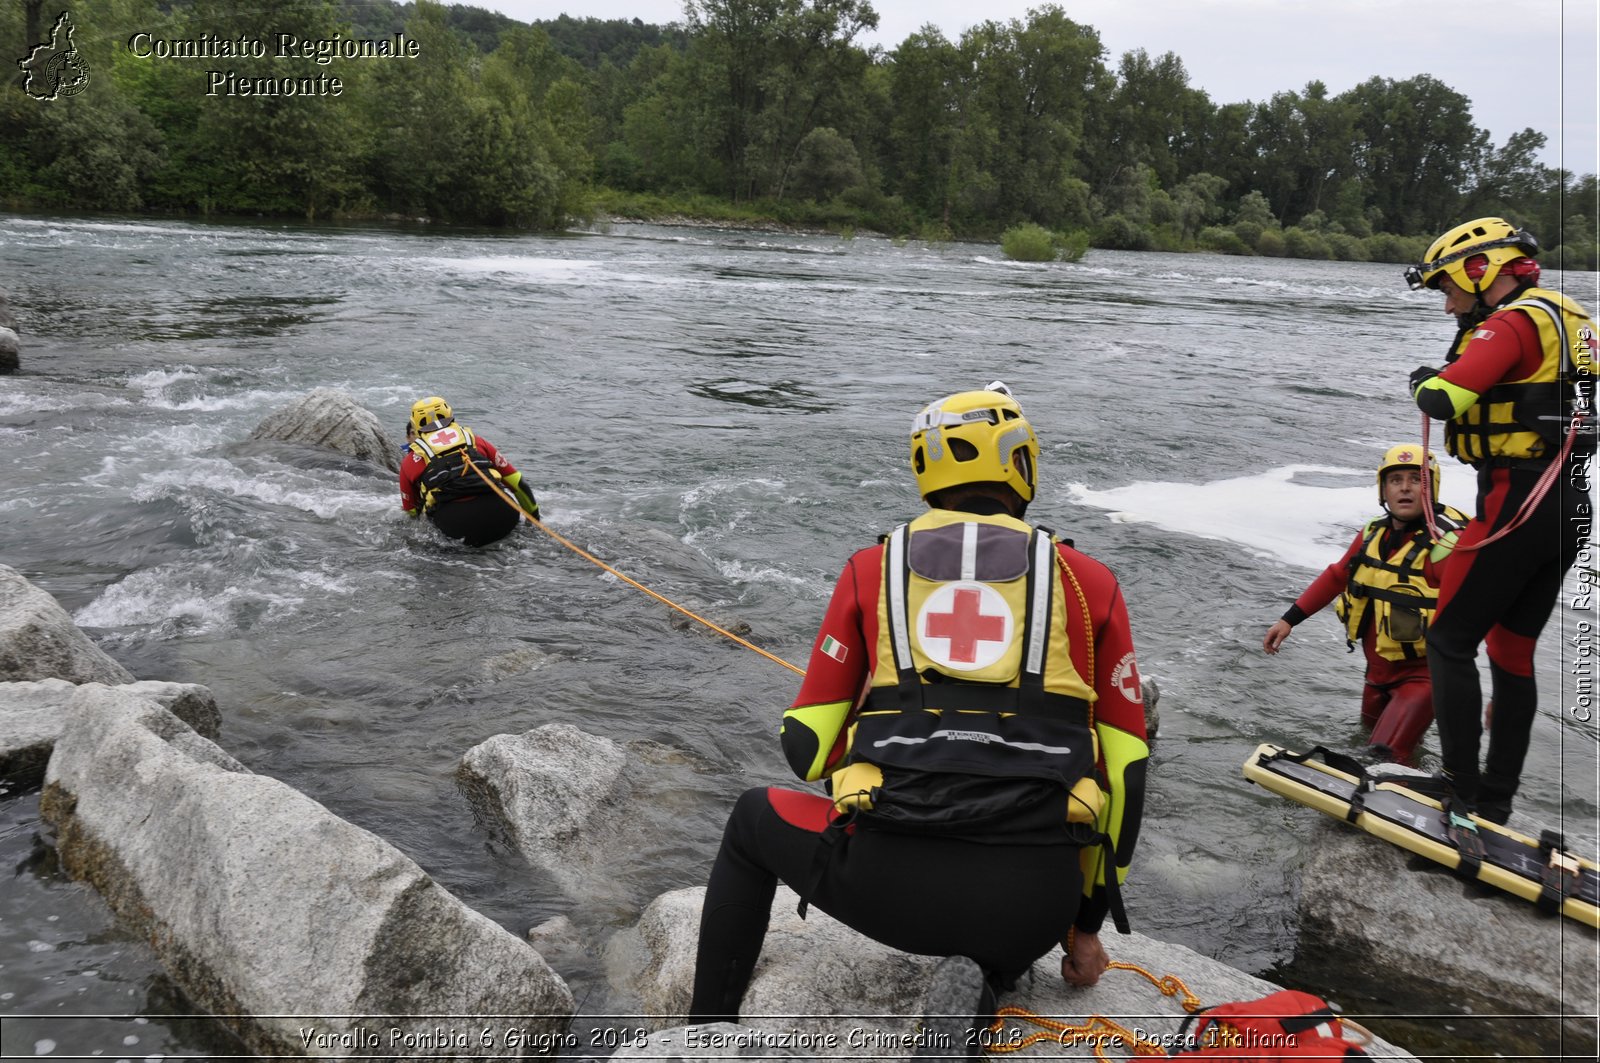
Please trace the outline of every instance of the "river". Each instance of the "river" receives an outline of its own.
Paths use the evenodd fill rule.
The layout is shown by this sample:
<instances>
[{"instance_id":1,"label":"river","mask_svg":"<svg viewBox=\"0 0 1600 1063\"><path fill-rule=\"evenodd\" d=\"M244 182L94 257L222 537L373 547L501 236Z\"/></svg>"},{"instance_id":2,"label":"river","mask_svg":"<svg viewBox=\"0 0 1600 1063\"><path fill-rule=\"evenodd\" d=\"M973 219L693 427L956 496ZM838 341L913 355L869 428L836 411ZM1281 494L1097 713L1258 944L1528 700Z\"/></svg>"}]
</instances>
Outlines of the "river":
<instances>
[{"instance_id":1,"label":"river","mask_svg":"<svg viewBox=\"0 0 1600 1063\"><path fill-rule=\"evenodd\" d=\"M1041 489L1029 515L1113 567L1122 582L1142 668L1163 690L1146 822L1126 896L1134 926L1251 971L1307 984L1346 1004L1419 1005L1325 968L1298 946L1294 882L1317 816L1245 783L1239 767L1257 743L1358 745L1359 669L1328 614L1304 623L1276 659L1261 653L1264 630L1376 510L1375 463L1389 445L1421 438L1405 377L1416 364L1439 364L1453 330L1435 293L1411 293L1393 265L1091 251L1079 264L1009 263L996 247L618 223L552 237L453 230L0 215L0 279L23 326L23 372L0 380L2 561L54 595L103 648L139 677L207 684L223 709L222 745L253 770L282 780L398 846L445 886L514 933L565 914L594 947L557 964L588 1014L616 1008L599 953L661 891L703 884L727 808L745 786L788 779L774 735L797 679L770 661L696 627L529 528L488 550L462 550L402 516L392 475L247 441L263 416L320 385L347 390L400 438L410 402L435 392L527 472L552 528L666 597L749 626L762 647L800 666L844 558L920 508L906 462L909 419L929 399L1005 379L1042 438ZM5 1053L142 1057L236 1051L213 1021L193 1018L142 942L119 930L96 895L57 870L31 793L0 798L0 1014L48 1017L9 1025ZM572 897L485 835L452 781L461 754L488 737L553 722L683 751L649 787L681 813L653 851L607 855L614 890ZM1519 807L1595 851L1597 729L1574 700L1585 613L1561 607L1539 647L1541 710ZM1444 499L1471 511L1471 474L1446 458ZM1595 276L1572 274L1572 295L1596 306Z\"/></svg>"}]
</instances>

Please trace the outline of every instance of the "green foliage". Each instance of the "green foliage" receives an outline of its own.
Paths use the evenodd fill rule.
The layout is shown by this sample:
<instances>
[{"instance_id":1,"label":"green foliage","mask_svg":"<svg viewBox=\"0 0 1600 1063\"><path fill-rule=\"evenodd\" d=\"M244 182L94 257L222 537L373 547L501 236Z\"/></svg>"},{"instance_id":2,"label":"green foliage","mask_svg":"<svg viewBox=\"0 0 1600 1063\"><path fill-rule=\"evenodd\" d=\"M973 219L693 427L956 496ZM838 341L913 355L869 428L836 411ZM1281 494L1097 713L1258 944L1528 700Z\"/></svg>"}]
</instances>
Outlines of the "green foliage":
<instances>
[{"instance_id":1,"label":"green foliage","mask_svg":"<svg viewBox=\"0 0 1600 1063\"><path fill-rule=\"evenodd\" d=\"M1114 250L1152 250L1155 244L1154 236L1148 228L1119 213L1114 213L1102 219L1093 231L1092 243L1095 247Z\"/></svg>"},{"instance_id":2,"label":"green foliage","mask_svg":"<svg viewBox=\"0 0 1600 1063\"><path fill-rule=\"evenodd\" d=\"M797 196L820 201L835 198L849 189L863 184L865 180L859 156L854 145L832 128L824 126L811 130L797 146L790 184L791 191Z\"/></svg>"},{"instance_id":3,"label":"green foliage","mask_svg":"<svg viewBox=\"0 0 1600 1063\"><path fill-rule=\"evenodd\" d=\"M1268 257L1284 257L1287 251L1286 237L1282 231L1273 229L1265 229L1258 236L1254 246L1257 254Z\"/></svg>"},{"instance_id":4,"label":"green foliage","mask_svg":"<svg viewBox=\"0 0 1600 1063\"><path fill-rule=\"evenodd\" d=\"M1036 262L1053 261L1057 256L1057 250L1050 231L1034 223L1026 223L1006 230L1001 237L1001 248L1006 257L1018 261Z\"/></svg>"},{"instance_id":5,"label":"green foliage","mask_svg":"<svg viewBox=\"0 0 1600 1063\"><path fill-rule=\"evenodd\" d=\"M1078 262L1090 247L1090 234L1086 231L1054 232L1034 223L1025 223L1005 230L1000 239L1003 254L1012 260L1034 262L1057 261Z\"/></svg>"},{"instance_id":6,"label":"green foliage","mask_svg":"<svg viewBox=\"0 0 1600 1063\"><path fill-rule=\"evenodd\" d=\"M1369 257L1365 243L1361 238L1343 232L1324 233L1324 240L1334 259L1342 261L1368 261Z\"/></svg>"},{"instance_id":7,"label":"green foliage","mask_svg":"<svg viewBox=\"0 0 1600 1063\"><path fill-rule=\"evenodd\" d=\"M1079 262L1090 248L1090 234L1085 230L1074 230L1064 233L1058 232L1051 235L1059 260L1067 262Z\"/></svg>"},{"instance_id":8,"label":"green foliage","mask_svg":"<svg viewBox=\"0 0 1600 1063\"><path fill-rule=\"evenodd\" d=\"M981 21L952 41L929 25L885 52L860 42L879 20L868 0L688 0L681 23L562 16L528 25L475 6L389 0L73 0L72 13L93 78L84 94L49 102L27 98L14 75L0 93L0 201L13 208L258 212L316 217L381 214L490 225L555 227L613 205L702 215L720 220L921 235L932 243L1039 227L1059 256L1080 245L1411 262L1435 234L1464 218L1495 213L1534 229L1558 264L1593 265L1595 225L1571 205L1597 202L1596 178L1542 166L1543 134L1525 128L1496 146L1473 122L1468 98L1426 74L1405 80L1373 77L1338 95L1316 80L1259 102L1217 104L1191 85L1181 57L1130 50L1111 63L1097 31L1047 2L1018 19ZM419 60L226 60L240 78L328 75L344 82L341 96L207 96L202 62L136 58L125 44L137 30L170 39L260 37L384 39L401 30L419 45ZM25 53L25 4L0 4L0 49Z\"/></svg>"},{"instance_id":9,"label":"green foliage","mask_svg":"<svg viewBox=\"0 0 1600 1063\"><path fill-rule=\"evenodd\" d=\"M1376 262L1411 264L1421 261L1431 241L1431 237L1405 237L1390 233L1382 232L1374 234L1363 241L1368 260Z\"/></svg>"},{"instance_id":10,"label":"green foliage","mask_svg":"<svg viewBox=\"0 0 1600 1063\"><path fill-rule=\"evenodd\" d=\"M1304 229L1297 226L1283 230L1283 256L1304 259L1331 259L1333 254L1327 242L1320 233Z\"/></svg>"},{"instance_id":11,"label":"green foliage","mask_svg":"<svg viewBox=\"0 0 1600 1063\"><path fill-rule=\"evenodd\" d=\"M1196 242L1205 250L1234 255L1253 255L1252 245L1232 229L1216 226L1201 229Z\"/></svg>"},{"instance_id":12,"label":"green foliage","mask_svg":"<svg viewBox=\"0 0 1600 1063\"><path fill-rule=\"evenodd\" d=\"M1272 212L1268 199L1259 191L1253 190L1241 197L1233 216L1235 226L1244 223L1252 224L1263 228L1274 227L1278 224L1276 216Z\"/></svg>"}]
</instances>

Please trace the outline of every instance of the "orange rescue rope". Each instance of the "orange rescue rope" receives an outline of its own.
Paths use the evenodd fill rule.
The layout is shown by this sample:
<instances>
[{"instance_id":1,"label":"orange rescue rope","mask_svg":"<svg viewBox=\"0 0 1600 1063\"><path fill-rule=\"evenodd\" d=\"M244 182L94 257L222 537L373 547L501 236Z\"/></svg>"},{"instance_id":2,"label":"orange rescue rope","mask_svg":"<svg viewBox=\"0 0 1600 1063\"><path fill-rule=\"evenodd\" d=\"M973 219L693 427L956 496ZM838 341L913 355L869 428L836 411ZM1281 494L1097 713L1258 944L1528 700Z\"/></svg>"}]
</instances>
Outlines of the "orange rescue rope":
<instances>
[{"instance_id":1,"label":"orange rescue rope","mask_svg":"<svg viewBox=\"0 0 1600 1063\"><path fill-rule=\"evenodd\" d=\"M1168 1051L1157 1042L1143 1037L1105 1016L1092 1015L1079 1025L1038 1015L1020 1007L1008 1006L998 1009L996 1022L990 1026L984 1047L988 1053L999 1055L1014 1053L1038 1043L1047 1042L1064 1047L1082 1043L1091 1044L1096 1059L1109 1063L1108 1046L1119 1042L1135 1055L1166 1056ZM1111 961L1108 968L1132 971L1146 978L1165 996L1183 995L1181 1003L1186 1012L1192 1013L1200 1008L1201 1002L1176 975L1159 977L1135 964ZM1004 1029L1008 1018L1042 1028L1014 1042L1004 1041L998 1036Z\"/></svg>"},{"instance_id":2,"label":"orange rescue rope","mask_svg":"<svg viewBox=\"0 0 1600 1063\"><path fill-rule=\"evenodd\" d=\"M496 495L515 509L523 518L560 544L614 576L664 604L738 644L759 654L799 675L804 676L805 670L763 649L643 585L561 536L522 508L519 502L505 491L470 460L465 464L473 470Z\"/></svg>"}]
</instances>

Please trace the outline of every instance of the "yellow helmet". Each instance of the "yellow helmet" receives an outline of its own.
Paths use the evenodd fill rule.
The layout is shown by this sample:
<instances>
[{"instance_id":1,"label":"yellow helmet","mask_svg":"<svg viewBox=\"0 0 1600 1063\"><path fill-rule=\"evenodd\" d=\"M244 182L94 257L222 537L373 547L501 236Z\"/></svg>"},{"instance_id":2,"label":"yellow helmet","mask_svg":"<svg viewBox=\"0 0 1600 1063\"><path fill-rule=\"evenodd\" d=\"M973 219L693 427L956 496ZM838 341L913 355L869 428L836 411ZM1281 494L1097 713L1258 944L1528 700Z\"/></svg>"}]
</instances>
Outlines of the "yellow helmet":
<instances>
[{"instance_id":1,"label":"yellow helmet","mask_svg":"<svg viewBox=\"0 0 1600 1063\"><path fill-rule=\"evenodd\" d=\"M1434 241L1425 254L1423 262L1408 268L1404 273L1411 289L1438 288L1441 279L1447 275L1464 291L1480 294L1492 284L1503 266L1518 259L1536 256L1539 250L1537 239L1529 232L1516 228L1501 218L1489 217L1467 222L1448 231ZM1484 258L1483 264L1475 261L1479 255Z\"/></svg>"},{"instance_id":2,"label":"yellow helmet","mask_svg":"<svg viewBox=\"0 0 1600 1063\"><path fill-rule=\"evenodd\" d=\"M418 432L432 432L443 428L454 422L453 412L450 406L441 396L431 396L419 400L411 406L410 419L412 427Z\"/></svg>"},{"instance_id":3,"label":"yellow helmet","mask_svg":"<svg viewBox=\"0 0 1600 1063\"><path fill-rule=\"evenodd\" d=\"M911 431L911 464L916 476L919 492L925 498L931 493L958 485L993 481L1010 486L1025 503L1034 498L1039 447L1034 431L1004 383L996 382L986 390L956 393L924 407L916 416Z\"/></svg>"},{"instance_id":4,"label":"yellow helmet","mask_svg":"<svg viewBox=\"0 0 1600 1063\"><path fill-rule=\"evenodd\" d=\"M1421 470L1419 456L1422 452L1421 448L1414 444L1401 444L1390 448L1385 454L1376 475L1380 505L1385 503L1383 488L1385 477L1389 471L1399 468L1415 468ZM1440 470L1436 457L1432 451L1428 451L1426 459L1432 499L1436 504L1439 500L1441 477Z\"/></svg>"}]
</instances>

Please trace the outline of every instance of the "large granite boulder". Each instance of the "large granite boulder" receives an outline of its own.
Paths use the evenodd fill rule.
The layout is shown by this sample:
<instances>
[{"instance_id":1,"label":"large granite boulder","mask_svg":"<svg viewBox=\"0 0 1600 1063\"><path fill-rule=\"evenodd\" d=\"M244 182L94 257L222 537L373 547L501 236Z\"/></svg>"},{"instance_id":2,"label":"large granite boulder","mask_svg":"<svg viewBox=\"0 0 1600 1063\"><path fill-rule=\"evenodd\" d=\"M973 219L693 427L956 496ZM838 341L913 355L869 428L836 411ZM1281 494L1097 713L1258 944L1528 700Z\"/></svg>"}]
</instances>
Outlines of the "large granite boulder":
<instances>
[{"instance_id":1,"label":"large granite boulder","mask_svg":"<svg viewBox=\"0 0 1600 1063\"><path fill-rule=\"evenodd\" d=\"M57 678L73 683L127 684L134 681L134 676L97 647L78 627L54 598L38 588L13 569L0 564L0 682L23 681Z\"/></svg>"},{"instance_id":2,"label":"large granite boulder","mask_svg":"<svg viewBox=\"0 0 1600 1063\"><path fill-rule=\"evenodd\" d=\"M338 389L318 388L294 402L269 414L251 433L250 439L293 443L328 449L396 471L400 468L397 448L383 431L376 416L356 402L352 396Z\"/></svg>"},{"instance_id":3,"label":"large granite boulder","mask_svg":"<svg viewBox=\"0 0 1600 1063\"><path fill-rule=\"evenodd\" d=\"M696 778L705 769L688 754L654 742L636 741L625 746L564 723L544 725L519 735L497 734L467 752L458 766L457 783L486 832L516 849L528 861L587 904L608 905L631 916L649 897L634 895L632 876L617 871L618 853L643 862L662 850L664 836L672 836L699 795L667 790L673 777ZM717 799L708 795L702 798L709 805Z\"/></svg>"},{"instance_id":4,"label":"large granite boulder","mask_svg":"<svg viewBox=\"0 0 1600 1063\"><path fill-rule=\"evenodd\" d=\"M796 916L796 895L780 886L772 911L774 917L741 1012L748 1026L681 1027L690 999L702 888L665 893L647 908L636 927L614 936L608 948L607 968L620 993L635 997L652 1025L671 1027L653 1034L646 1043L621 1048L612 1058L704 1059L762 1055L896 1059L909 1057L918 1044L920 1019L928 1010L925 1000L937 959L900 953L865 938L813 908L803 921ZM1094 988L1073 990L1060 979L1060 948L1043 957L999 1005L1020 1007L1035 1015L1080 1026L1092 1016L1104 1016L1169 1049L1187 1012L1178 996L1165 994L1153 980L1175 975L1203 1006L1256 998L1281 988L1184 948L1138 935L1105 934L1104 940L1114 962L1136 965L1148 973L1114 968ZM1013 1046L1043 1027L1013 1017L990 1041L997 1046ZM1391 1060L1415 1058L1378 1038L1369 1050ZM1110 1058L1133 1058L1129 1045L1110 1043ZM945 1055L960 1055L963 1045L927 1045ZM1076 1054L1090 1056L1089 1046L1080 1043Z\"/></svg>"},{"instance_id":5,"label":"large granite boulder","mask_svg":"<svg viewBox=\"0 0 1600 1063\"><path fill-rule=\"evenodd\" d=\"M69 718L68 709L80 687L65 680L51 678L30 682L0 682L0 782L27 789L39 785L44 778L46 763ZM159 703L203 737L216 740L220 727L220 713L211 691L204 686L141 680L115 689Z\"/></svg>"},{"instance_id":6,"label":"large granite boulder","mask_svg":"<svg viewBox=\"0 0 1600 1063\"><path fill-rule=\"evenodd\" d=\"M1453 997L1474 1000L1478 1007L1540 1015L1592 1015L1597 997L1596 971L1600 963L1600 938L1595 930L1570 918L1542 916L1533 904L1482 884L1465 882L1443 867L1353 827L1318 816L1301 879L1302 946L1349 969L1381 970L1397 984L1445 986Z\"/></svg>"},{"instance_id":7,"label":"large granite boulder","mask_svg":"<svg viewBox=\"0 0 1600 1063\"><path fill-rule=\"evenodd\" d=\"M566 1029L575 1005L568 989L535 949L461 903L386 841L346 822L289 786L251 772L156 703L123 690L87 686L76 692L41 793L41 815L55 827L60 864L73 876L93 884L124 923L148 940L169 973L195 1005L231 1025L252 1052L273 1056L500 1057L547 1054Z\"/></svg>"}]
</instances>

